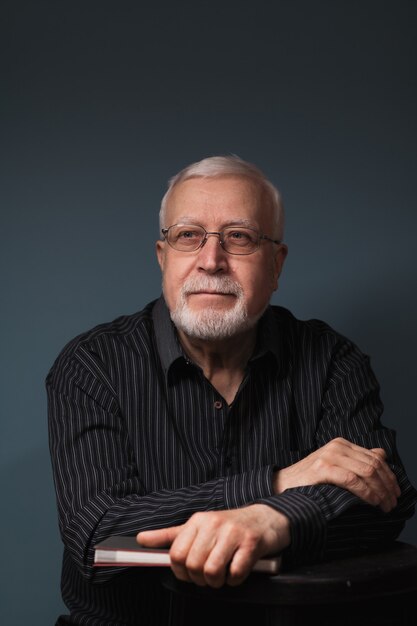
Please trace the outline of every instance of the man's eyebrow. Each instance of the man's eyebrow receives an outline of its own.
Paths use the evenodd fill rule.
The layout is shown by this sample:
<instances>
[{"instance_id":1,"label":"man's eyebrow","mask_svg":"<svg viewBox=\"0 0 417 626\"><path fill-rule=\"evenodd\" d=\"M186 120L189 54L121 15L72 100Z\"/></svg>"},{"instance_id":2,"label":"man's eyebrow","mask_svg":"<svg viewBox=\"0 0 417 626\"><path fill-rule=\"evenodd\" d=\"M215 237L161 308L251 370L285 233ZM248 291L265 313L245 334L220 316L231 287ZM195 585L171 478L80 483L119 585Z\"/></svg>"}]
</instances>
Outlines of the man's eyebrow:
<instances>
[{"instance_id":1,"label":"man's eyebrow","mask_svg":"<svg viewBox=\"0 0 417 626\"><path fill-rule=\"evenodd\" d=\"M256 228L255 224L249 220L236 218L238 219L234 219L228 220L222 223L222 228L233 226L243 226L252 228ZM175 223L184 225L185 224L202 225L199 221L194 218L196 217L186 216L181 216L177 218Z\"/></svg>"}]
</instances>

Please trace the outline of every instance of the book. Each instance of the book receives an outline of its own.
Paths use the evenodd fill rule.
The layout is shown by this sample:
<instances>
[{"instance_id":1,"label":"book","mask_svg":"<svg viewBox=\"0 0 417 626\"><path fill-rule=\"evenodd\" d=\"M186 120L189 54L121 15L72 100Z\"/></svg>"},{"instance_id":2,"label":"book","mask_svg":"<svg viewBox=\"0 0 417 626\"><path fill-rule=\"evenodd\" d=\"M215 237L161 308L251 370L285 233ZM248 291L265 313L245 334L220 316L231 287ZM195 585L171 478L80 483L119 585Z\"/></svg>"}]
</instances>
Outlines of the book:
<instances>
[{"instance_id":1,"label":"book","mask_svg":"<svg viewBox=\"0 0 417 626\"><path fill-rule=\"evenodd\" d=\"M94 566L146 566L165 567L170 566L169 548L147 548L137 543L135 536L125 536L113 535L95 545ZM252 571L272 574L276 574L279 570L281 562L281 556L267 557L258 560L255 564Z\"/></svg>"}]
</instances>

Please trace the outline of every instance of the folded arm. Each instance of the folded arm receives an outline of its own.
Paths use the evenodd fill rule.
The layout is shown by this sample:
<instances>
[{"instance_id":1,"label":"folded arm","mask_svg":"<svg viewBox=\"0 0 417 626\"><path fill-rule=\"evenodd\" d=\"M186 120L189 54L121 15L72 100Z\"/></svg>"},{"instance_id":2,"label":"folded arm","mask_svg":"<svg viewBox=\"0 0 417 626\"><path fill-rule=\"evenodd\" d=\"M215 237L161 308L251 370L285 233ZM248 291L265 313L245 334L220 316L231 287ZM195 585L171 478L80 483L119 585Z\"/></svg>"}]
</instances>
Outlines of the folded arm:
<instances>
[{"instance_id":1,"label":"folded arm","mask_svg":"<svg viewBox=\"0 0 417 626\"><path fill-rule=\"evenodd\" d=\"M288 555L289 560L295 563L323 558L327 554L342 553L359 548L371 548L393 540L399 535L406 521L413 515L417 494L407 477L396 448L395 432L382 426L380 419L383 409L379 394L379 386L368 360L351 342L342 339L335 347L328 369L326 384L322 398L321 413L315 435L317 450L290 467L276 467L273 477L275 496L260 500L288 517L291 525L292 542Z\"/></svg>"},{"instance_id":2,"label":"folded arm","mask_svg":"<svg viewBox=\"0 0 417 626\"><path fill-rule=\"evenodd\" d=\"M358 532L368 541L394 538L413 511L415 493L408 481L397 455L392 432L379 425L379 407L375 387L361 383L367 376L358 375L356 368L338 368L329 383L323 402L323 415L318 426L315 443L319 450L290 468L272 464L249 469L239 474L215 477L205 480L192 480L192 465L187 470L191 478L179 484L171 484L159 478L159 486L150 488L139 472L131 438L120 410L117 394L106 374L94 361L94 354L81 353L66 355L48 377L51 453L53 462L62 537L75 562L86 577L93 577L92 559L94 544L111 534L133 535L141 531L196 523L194 513L201 512L202 517L216 511L214 527L234 509L239 517L244 506L256 503L267 506L260 509L267 528L279 526L274 550L284 548L289 540L282 523L289 523L291 543L286 551L295 561L320 559L330 546L335 549L348 543L347 539ZM253 555L245 557L230 580L241 580L248 572L254 557L273 547L260 537L254 542ZM156 459L149 473L154 476L159 470ZM111 574L102 571L93 573L100 580ZM391 470L395 473L401 489L400 498ZM348 439L368 452L350 446ZM334 386L342 387L342 393L334 394ZM340 446L347 446L353 453L342 451ZM223 574L218 572L214 576L215 583ZM346 458L353 464L346 467ZM341 405L339 397L346 397Z\"/></svg>"},{"instance_id":3,"label":"folded arm","mask_svg":"<svg viewBox=\"0 0 417 626\"><path fill-rule=\"evenodd\" d=\"M273 482L274 493L278 495L289 489L311 485L330 484L343 488L370 505L377 506L384 512L388 512L395 508L399 497L401 493L396 476L386 461L387 457L385 450L381 448L367 449L352 443L340 437L333 440L296 463L274 473Z\"/></svg>"},{"instance_id":4,"label":"folded arm","mask_svg":"<svg viewBox=\"0 0 417 626\"><path fill-rule=\"evenodd\" d=\"M374 539L388 538L394 530L394 537L402 526L401 515L393 514L390 521L388 514L396 508L401 492L395 475L387 464L385 451L379 448L370 451L338 437L299 462L273 474L273 484L276 497L262 500L266 504L255 504L231 511L195 513L185 525L138 534L138 541L149 547L170 546L172 568L178 579L216 587L226 584L239 585L249 574L255 561L262 556L281 552L291 545L291 534L303 536L303 549L314 558L318 556L314 544L326 543L328 551L340 549L340 541L347 548L359 547L361 538L371 533ZM327 524L320 505L309 499L319 484L324 491L335 488L350 497L350 506L344 506L347 513L333 516L334 523ZM303 554L299 544L292 547L299 560L309 560L309 554ZM294 516L299 515L303 523L294 522ZM350 529L354 530L353 541L345 539L352 535ZM330 501L337 499L335 492L330 495ZM356 501L368 506L353 506ZM289 490L285 497L281 495Z\"/></svg>"},{"instance_id":5,"label":"folded arm","mask_svg":"<svg viewBox=\"0 0 417 626\"><path fill-rule=\"evenodd\" d=\"M112 534L134 535L142 530L182 525L197 511L216 511L240 507L272 494L271 467L254 468L236 475L222 476L181 486L160 482L159 487L150 489L139 472L129 433L119 408L117 396L107 381L84 353L63 358L58 368L53 369L47 380L50 444L62 540L84 577L102 580L115 573L92 568L95 544ZM156 461L150 471L155 475L158 469Z\"/></svg>"},{"instance_id":6,"label":"folded arm","mask_svg":"<svg viewBox=\"0 0 417 626\"><path fill-rule=\"evenodd\" d=\"M322 402L322 412L315 435L315 441L318 449L296 463L287 467L276 467L271 475L273 494L258 501L270 508L272 514L268 518L268 524L277 529L275 544L264 544L260 534L253 543L253 554L267 554L268 549L284 549L288 560L293 563L314 561L330 554L338 554L360 548L370 548L395 539L414 510L416 493L407 478L396 450L394 433L380 424L381 406L378 386L367 359L348 341L336 351L329 370L327 387ZM212 556L205 546L197 552L200 542L185 543L193 557L190 562L183 548L182 533L189 537L191 526L193 534L201 526L212 524L208 514L202 513L198 518L192 517L188 525L175 529L175 536L172 544L174 571L181 579L215 586L224 581L233 584L248 575L253 560L248 557L234 579L227 575L227 569L217 573L214 579L207 576L206 567L211 571ZM234 512L233 521L236 525L236 532L230 532L230 544L222 549L230 556L230 549L240 555L240 545L236 547L235 538L240 536L240 527L248 515L259 512L254 505ZM140 541L152 546L164 541L171 536L163 531L140 534ZM216 520L216 537L223 537L222 522L228 527L231 521L229 515L219 515ZM182 549L178 555L177 549L178 543ZM196 561L201 569L196 571ZM241 544L246 545L244 535Z\"/></svg>"}]
</instances>

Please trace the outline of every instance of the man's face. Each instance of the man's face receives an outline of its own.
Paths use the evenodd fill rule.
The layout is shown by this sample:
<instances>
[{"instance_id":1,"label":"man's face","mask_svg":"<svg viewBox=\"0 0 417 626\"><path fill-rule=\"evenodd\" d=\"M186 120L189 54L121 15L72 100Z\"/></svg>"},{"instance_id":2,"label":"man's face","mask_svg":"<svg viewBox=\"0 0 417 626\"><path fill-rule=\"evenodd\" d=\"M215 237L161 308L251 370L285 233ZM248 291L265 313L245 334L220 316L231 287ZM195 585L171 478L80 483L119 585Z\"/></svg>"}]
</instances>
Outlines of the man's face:
<instances>
[{"instance_id":1,"label":"man's face","mask_svg":"<svg viewBox=\"0 0 417 626\"><path fill-rule=\"evenodd\" d=\"M157 241L157 254L163 277L163 290L165 299L171 314L180 308L186 309L187 314L197 322L208 316L213 322L214 334L221 321L237 314L238 309L243 310L246 318L246 327L253 325L264 311L277 284L278 279L287 251L285 246L262 240L259 249L250 255L233 255L224 251L217 236L209 236L204 246L196 251L184 252L175 250L165 241ZM203 226L207 232L220 231L228 226L248 226L270 237L275 238L273 213L261 188L247 178L234 176L225 176L211 179L198 178L190 179L176 186L170 196L166 212L164 228L179 223ZM242 324L237 323L234 333L243 330Z\"/></svg>"}]
</instances>

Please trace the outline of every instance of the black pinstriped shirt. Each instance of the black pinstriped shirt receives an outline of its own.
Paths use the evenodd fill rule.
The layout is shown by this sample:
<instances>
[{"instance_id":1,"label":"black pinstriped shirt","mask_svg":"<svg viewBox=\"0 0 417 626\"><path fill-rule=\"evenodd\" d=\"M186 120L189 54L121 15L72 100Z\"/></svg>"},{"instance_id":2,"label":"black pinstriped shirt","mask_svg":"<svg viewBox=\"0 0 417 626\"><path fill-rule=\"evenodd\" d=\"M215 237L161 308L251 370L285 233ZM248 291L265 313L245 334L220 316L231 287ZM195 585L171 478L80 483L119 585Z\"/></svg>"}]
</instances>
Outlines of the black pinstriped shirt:
<instances>
[{"instance_id":1,"label":"black pinstriped shirt","mask_svg":"<svg viewBox=\"0 0 417 626\"><path fill-rule=\"evenodd\" d=\"M378 385L366 357L354 344L318 320L298 321L284 308L270 306L259 324L257 344L236 397L230 407L182 350L165 304L162 298L135 315L121 317L74 339L61 353L48 375L50 442L61 533L65 548L62 583L64 599L71 612L73 624L149 624L159 591L154 572L137 568L126 571L121 568L92 569L93 545L111 534L133 535L142 530L184 523L195 511L231 509L255 502L265 503L289 516L292 541L285 558L297 562L320 559L326 554L374 545L395 538L413 512L416 494L407 479L396 450L394 432L380 425L381 405ZM403 491L396 510L387 515L365 504L345 490L328 484L291 489L278 496L272 492L272 472L295 462L339 435L366 448L384 447Z\"/></svg>"}]
</instances>

